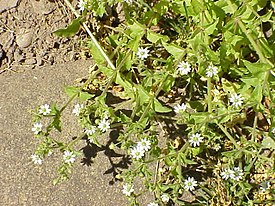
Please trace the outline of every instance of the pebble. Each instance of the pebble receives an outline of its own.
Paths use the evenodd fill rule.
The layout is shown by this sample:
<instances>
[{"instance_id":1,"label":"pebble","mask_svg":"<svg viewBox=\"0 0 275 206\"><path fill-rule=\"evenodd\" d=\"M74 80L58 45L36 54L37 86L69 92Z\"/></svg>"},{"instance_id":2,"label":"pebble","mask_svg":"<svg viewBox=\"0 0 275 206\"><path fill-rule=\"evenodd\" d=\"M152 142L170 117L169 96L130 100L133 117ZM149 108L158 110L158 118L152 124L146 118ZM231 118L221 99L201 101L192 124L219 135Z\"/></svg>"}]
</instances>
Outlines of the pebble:
<instances>
[{"instance_id":1,"label":"pebble","mask_svg":"<svg viewBox=\"0 0 275 206\"><path fill-rule=\"evenodd\" d=\"M24 57L21 50L16 50L14 53L14 60L17 62L22 62L24 59Z\"/></svg>"},{"instance_id":2,"label":"pebble","mask_svg":"<svg viewBox=\"0 0 275 206\"><path fill-rule=\"evenodd\" d=\"M0 45L0 61L1 61L4 55L4 52L2 48L2 45Z\"/></svg>"},{"instance_id":3,"label":"pebble","mask_svg":"<svg viewBox=\"0 0 275 206\"><path fill-rule=\"evenodd\" d=\"M19 34L16 36L16 41L17 45L21 48L25 48L31 45L33 36L33 32L30 30L26 30L28 31L23 32L25 33Z\"/></svg>"},{"instance_id":4,"label":"pebble","mask_svg":"<svg viewBox=\"0 0 275 206\"><path fill-rule=\"evenodd\" d=\"M33 65L36 64L36 59L34 58L30 58L25 60L25 64L29 65Z\"/></svg>"},{"instance_id":5,"label":"pebble","mask_svg":"<svg viewBox=\"0 0 275 206\"><path fill-rule=\"evenodd\" d=\"M36 59L37 62L37 66L41 66L45 63L44 62L42 58L38 56Z\"/></svg>"}]
</instances>

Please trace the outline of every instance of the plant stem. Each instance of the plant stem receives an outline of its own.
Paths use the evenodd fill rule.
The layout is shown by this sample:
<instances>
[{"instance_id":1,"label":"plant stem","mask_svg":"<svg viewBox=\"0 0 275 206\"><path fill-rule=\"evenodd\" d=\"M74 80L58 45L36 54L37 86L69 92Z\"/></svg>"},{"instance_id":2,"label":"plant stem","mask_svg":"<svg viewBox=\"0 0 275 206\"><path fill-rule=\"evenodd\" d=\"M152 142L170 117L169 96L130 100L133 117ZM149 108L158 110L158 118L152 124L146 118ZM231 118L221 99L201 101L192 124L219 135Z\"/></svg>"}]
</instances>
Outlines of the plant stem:
<instances>
[{"instance_id":1,"label":"plant stem","mask_svg":"<svg viewBox=\"0 0 275 206\"><path fill-rule=\"evenodd\" d=\"M208 113L211 114L212 112L212 99L211 94L212 86L211 79L209 76L207 79L207 99L208 109Z\"/></svg>"},{"instance_id":2,"label":"plant stem","mask_svg":"<svg viewBox=\"0 0 275 206\"><path fill-rule=\"evenodd\" d=\"M116 68L110 59L104 51L94 36L89 28L86 23L82 22L81 23L90 37L92 41L101 54L103 56L107 63L110 67L111 69L115 70ZM79 13L77 12L71 4L69 0L64 0L67 5L75 15L77 18L80 17Z\"/></svg>"},{"instance_id":3,"label":"plant stem","mask_svg":"<svg viewBox=\"0 0 275 206\"><path fill-rule=\"evenodd\" d=\"M228 132L221 124L217 123L218 126L224 133L234 145L238 150L242 149L240 147L234 139Z\"/></svg>"}]
</instances>

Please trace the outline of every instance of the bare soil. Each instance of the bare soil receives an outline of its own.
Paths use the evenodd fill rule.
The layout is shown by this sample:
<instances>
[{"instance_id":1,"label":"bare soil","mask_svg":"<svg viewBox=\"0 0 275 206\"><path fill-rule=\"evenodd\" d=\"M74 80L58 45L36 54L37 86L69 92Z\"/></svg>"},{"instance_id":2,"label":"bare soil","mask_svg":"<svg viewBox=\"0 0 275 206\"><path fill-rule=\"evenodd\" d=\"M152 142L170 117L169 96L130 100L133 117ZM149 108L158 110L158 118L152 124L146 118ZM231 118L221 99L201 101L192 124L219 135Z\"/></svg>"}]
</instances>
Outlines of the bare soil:
<instances>
[{"instance_id":1,"label":"bare soil","mask_svg":"<svg viewBox=\"0 0 275 206\"><path fill-rule=\"evenodd\" d=\"M58 29L66 27L74 17L72 13L62 4L62 1L54 0L0 0L0 74L8 70L14 71L18 71L23 68L28 68L32 69L41 66L58 64L75 60L85 58L85 54L82 54L81 50L83 50L82 42L77 40L81 35L81 39L85 39L86 34L79 32L78 36L75 36L71 38L61 38L54 35L53 32ZM76 4L77 0L72 3Z\"/></svg>"}]
</instances>

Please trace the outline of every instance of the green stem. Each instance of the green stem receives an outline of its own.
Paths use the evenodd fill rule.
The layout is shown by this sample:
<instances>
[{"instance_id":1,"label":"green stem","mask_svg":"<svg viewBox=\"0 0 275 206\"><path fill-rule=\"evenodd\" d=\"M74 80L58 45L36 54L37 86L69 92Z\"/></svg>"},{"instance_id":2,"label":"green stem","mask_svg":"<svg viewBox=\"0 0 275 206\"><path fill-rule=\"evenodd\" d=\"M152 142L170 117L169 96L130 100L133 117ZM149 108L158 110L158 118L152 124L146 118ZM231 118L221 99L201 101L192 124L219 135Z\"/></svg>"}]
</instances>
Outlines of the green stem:
<instances>
[{"instance_id":1,"label":"green stem","mask_svg":"<svg viewBox=\"0 0 275 206\"><path fill-rule=\"evenodd\" d=\"M140 123L147 114L150 108L153 103L155 98L157 97L159 93L162 89L163 85L166 80L168 76L167 74L164 79L163 77L163 79L161 84L158 88L158 89L155 94L151 96L150 100L146 108L145 109L145 110L139 120ZM158 83L155 85L159 85L159 81Z\"/></svg>"},{"instance_id":2,"label":"green stem","mask_svg":"<svg viewBox=\"0 0 275 206\"><path fill-rule=\"evenodd\" d=\"M213 113L212 112L212 99L211 94L212 86L211 79L209 76L207 79L207 96L208 110L209 114Z\"/></svg>"},{"instance_id":3,"label":"green stem","mask_svg":"<svg viewBox=\"0 0 275 206\"><path fill-rule=\"evenodd\" d=\"M224 133L234 145L238 150L242 149L240 147L234 139L228 132L221 124L217 123L218 126Z\"/></svg>"},{"instance_id":4,"label":"green stem","mask_svg":"<svg viewBox=\"0 0 275 206\"><path fill-rule=\"evenodd\" d=\"M110 67L111 69L115 70L116 68L110 59L99 44L98 42L87 25L86 23L82 22L82 24L86 31L90 37L92 41L101 54L103 56L107 63ZM75 15L77 18L80 17L79 13L76 11L72 5L69 0L64 0L67 5L70 9Z\"/></svg>"},{"instance_id":5,"label":"green stem","mask_svg":"<svg viewBox=\"0 0 275 206\"><path fill-rule=\"evenodd\" d=\"M246 36L250 42L252 46L255 50L257 54L258 54L261 61L265 63L267 63L273 67L274 66L269 60L265 58L264 54L263 54L261 49L257 44L255 40L253 38L251 34L250 35L246 28L240 17L236 17L236 21L242 31ZM231 0L227 0L228 3L231 8L232 12L234 12L235 11L231 2Z\"/></svg>"},{"instance_id":6,"label":"green stem","mask_svg":"<svg viewBox=\"0 0 275 206\"><path fill-rule=\"evenodd\" d=\"M104 96L108 90L108 89L114 81L116 77L117 74L124 64L129 56L130 56L131 52L131 50L129 50L126 55L120 63L117 68L114 69L114 73L112 75L105 88L100 96Z\"/></svg>"}]
</instances>

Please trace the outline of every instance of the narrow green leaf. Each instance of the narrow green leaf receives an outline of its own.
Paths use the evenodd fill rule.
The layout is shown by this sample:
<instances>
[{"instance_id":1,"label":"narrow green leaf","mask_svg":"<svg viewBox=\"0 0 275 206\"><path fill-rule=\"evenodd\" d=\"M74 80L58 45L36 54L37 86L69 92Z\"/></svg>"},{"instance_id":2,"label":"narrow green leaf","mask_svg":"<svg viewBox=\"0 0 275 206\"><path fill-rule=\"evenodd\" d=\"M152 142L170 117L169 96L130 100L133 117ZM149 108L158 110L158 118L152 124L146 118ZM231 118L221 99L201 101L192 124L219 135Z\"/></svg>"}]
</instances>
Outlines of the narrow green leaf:
<instances>
[{"instance_id":1,"label":"narrow green leaf","mask_svg":"<svg viewBox=\"0 0 275 206\"><path fill-rule=\"evenodd\" d=\"M163 41L162 42L162 43L166 50L176 58L174 59L179 59L183 57L185 53L185 50L181 47L177 45L173 44L168 44Z\"/></svg>"},{"instance_id":2,"label":"narrow green leaf","mask_svg":"<svg viewBox=\"0 0 275 206\"><path fill-rule=\"evenodd\" d=\"M70 37L74 35L79 31L81 19L77 18L78 19L74 19L71 23L71 24L66 27L68 28L63 29L59 29L53 32L56 35L62 37Z\"/></svg>"},{"instance_id":3,"label":"narrow green leaf","mask_svg":"<svg viewBox=\"0 0 275 206\"><path fill-rule=\"evenodd\" d=\"M275 149L275 140L272 138L268 136L265 136L262 142L262 147L264 148Z\"/></svg>"},{"instance_id":4,"label":"narrow green leaf","mask_svg":"<svg viewBox=\"0 0 275 206\"><path fill-rule=\"evenodd\" d=\"M163 113L167 113L172 111L172 109L162 105L156 98L154 101L154 109L156 112Z\"/></svg>"},{"instance_id":5,"label":"narrow green leaf","mask_svg":"<svg viewBox=\"0 0 275 206\"><path fill-rule=\"evenodd\" d=\"M164 42L166 42L170 39L168 38L170 37L156 33L150 30L148 30L147 33L147 38L150 42L155 43L161 40Z\"/></svg>"},{"instance_id":6,"label":"narrow green leaf","mask_svg":"<svg viewBox=\"0 0 275 206\"><path fill-rule=\"evenodd\" d=\"M76 87L72 86L66 86L65 88L65 92L69 97L73 97L71 96L78 94L80 91L80 89Z\"/></svg>"},{"instance_id":7,"label":"narrow green leaf","mask_svg":"<svg viewBox=\"0 0 275 206\"><path fill-rule=\"evenodd\" d=\"M258 63L252 63L248 61L244 60L244 64L249 71L254 75L258 74L259 73L265 72L271 69L271 66L270 65L265 63L261 63L257 62Z\"/></svg>"}]
</instances>

